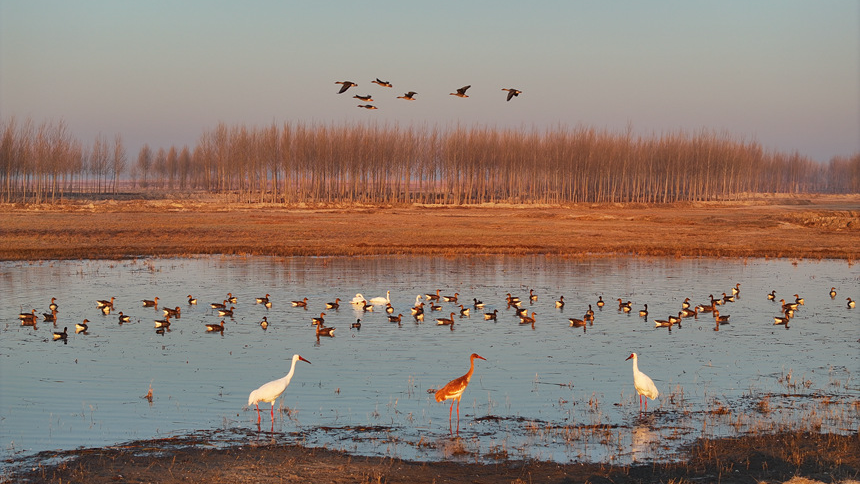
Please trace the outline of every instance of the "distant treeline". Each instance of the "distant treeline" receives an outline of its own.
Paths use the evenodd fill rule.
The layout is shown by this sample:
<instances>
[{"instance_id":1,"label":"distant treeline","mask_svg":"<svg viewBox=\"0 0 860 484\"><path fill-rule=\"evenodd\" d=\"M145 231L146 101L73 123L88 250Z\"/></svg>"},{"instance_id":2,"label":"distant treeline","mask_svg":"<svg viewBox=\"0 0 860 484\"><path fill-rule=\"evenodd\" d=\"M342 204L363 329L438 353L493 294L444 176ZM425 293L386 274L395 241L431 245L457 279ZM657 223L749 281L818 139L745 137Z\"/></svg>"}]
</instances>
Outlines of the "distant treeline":
<instances>
[{"instance_id":1,"label":"distant treeline","mask_svg":"<svg viewBox=\"0 0 860 484\"><path fill-rule=\"evenodd\" d=\"M73 138L64 122L34 123L13 118L2 121L0 148L0 201L49 202L80 193L209 192L242 201L284 203L430 203L463 204L490 202L524 203L631 202L651 203L735 199L758 193L860 193L860 153L819 163L800 154L765 150L758 142L706 130L693 133L681 131L648 137L578 126L537 129L505 129L482 126L404 126L383 124L327 124L294 122L258 127L220 124L203 133L195 146L156 148L144 145L130 161L119 134L110 139L100 134L89 146Z\"/></svg>"}]
</instances>

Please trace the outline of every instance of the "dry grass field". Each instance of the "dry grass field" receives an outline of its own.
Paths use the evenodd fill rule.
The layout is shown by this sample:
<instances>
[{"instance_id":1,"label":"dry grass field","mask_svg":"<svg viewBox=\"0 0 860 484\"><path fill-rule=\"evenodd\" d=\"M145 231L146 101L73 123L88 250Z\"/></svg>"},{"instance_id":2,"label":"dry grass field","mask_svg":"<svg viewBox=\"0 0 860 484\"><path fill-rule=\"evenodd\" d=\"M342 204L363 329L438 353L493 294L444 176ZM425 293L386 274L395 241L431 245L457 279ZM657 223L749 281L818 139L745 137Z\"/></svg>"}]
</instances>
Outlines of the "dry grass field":
<instances>
[{"instance_id":1,"label":"dry grass field","mask_svg":"<svg viewBox=\"0 0 860 484\"><path fill-rule=\"evenodd\" d=\"M479 205L469 206L285 206L258 204L229 204L215 201L183 200L70 202L53 205L0 204L0 260L28 260L92 258L113 259L146 256L186 256L206 254L237 254L282 256L305 255L327 256L404 254L411 255L544 254L565 257L632 255L680 257L760 257L857 259L860 253L860 195L843 196L765 197L739 202L681 203L665 205L619 204L556 206Z\"/></svg>"}]
</instances>

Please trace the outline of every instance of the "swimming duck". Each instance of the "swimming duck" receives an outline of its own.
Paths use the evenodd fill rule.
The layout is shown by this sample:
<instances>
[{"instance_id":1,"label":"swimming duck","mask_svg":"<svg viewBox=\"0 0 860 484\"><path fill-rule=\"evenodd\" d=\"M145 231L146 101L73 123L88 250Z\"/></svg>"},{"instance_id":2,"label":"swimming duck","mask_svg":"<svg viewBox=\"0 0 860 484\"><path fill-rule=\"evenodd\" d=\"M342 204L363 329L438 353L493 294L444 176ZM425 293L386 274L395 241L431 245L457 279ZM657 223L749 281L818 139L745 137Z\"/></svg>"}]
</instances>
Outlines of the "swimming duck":
<instances>
[{"instance_id":1,"label":"swimming duck","mask_svg":"<svg viewBox=\"0 0 860 484\"><path fill-rule=\"evenodd\" d=\"M223 333L223 332L225 328L225 321L223 320L218 324L212 324L210 323L205 325L206 327L206 331L209 332L219 332Z\"/></svg>"},{"instance_id":2,"label":"swimming duck","mask_svg":"<svg viewBox=\"0 0 860 484\"><path fill-rule=\"evenodd\" d=\"M155 307L157 310L158 302L159 297L155 297L154 300L142 300L143 306L144 307Z\"/></svg>"},{"instance_id":3,"label":"swimming duck","mask_svg":"<svg viewBox=\"0 0 860 484\"><path fill-rule=\"evenodd\" d=\"M483 301L478 300L475 298L473 298L473 305L475 309L481 309L485 307L485 305L483 302Z\"/></svg>"},{"instance_id":4,"label":"swimming duck","mask_svg":"<svg viewBox=\"0 0 860 484\"><path fill-rule=\"evenodd\" d=\"M356 328L354 329L360 330L361 326L361 319L357 319L356 322L351 324L351 328Z\"/></svg>"},{"instance_id":5,"label":"swimming duck","mask_svg":"<svg viewBox=\"0 0 860 484\"><path fill-rule=\"evenodd\" d=\"M329 309L338 309L340 300L339 298L336 298L335 301L326 303L326 308Z\"/></svg>"},{"instance_id":6,"label":"swimming duck","mask_svg":"<svg viewBox=\"0 0 860 484\"><path fill-rule=\"evenodd\" d=\"M646 304L644 304L644 309L640 310L639 312L639 316L647 318L648 314L648 305Z\"/></svg>"},{"instance_id":7,"label":"swimming duck","mask_svg":"<svg viewBox=\"0 0 860 484\"><path fill-rule=\"evenodd\" d=\"M332 337L335 330L335 328L333 327L323 327L320 325L316 327L316 333L317 337L321 336Z\"/></svg>"},{"instance_id":8,"label":"swimming duck","mask_svg":"<svg viewBox=\"0 0 860 484\"><path fill-rule=\"evenodd\" d=\"M598 308L602 308L605 304L605 303L602 298L602 295L601 295L596 303L596 304Z\"/></svg>"},{"instance_id":9,"label":"swimming duck","mask_svg":"<svg viewBox=\"0 0 860 484\"><path fill-rule=\"evenodd\" d=\"M525 315L521 315L520 318L520 324L534 324L536 320L535 318L536 314L537 313L533 312L532 311L531 316Z\"/></svg>"},{"instance_id":10,"label":"swimming duck","mask_svg":"<svg viewBox=\"0 0 860 484\"><path fill-rule=\"evenodd\" d=\"M76 333L83 332L87 331L89 322L88 319L84 319L81 323L76 323Z\"/></svg>"},{"instance_id":11,"label":"swimming duck","mask_svg":"<svg viewBox=\"0 0 860 484\"><path fill-rule=\"evenodd\" d=\"M290 303L294 307L302 307L306 308L308 299L306 296L303 300L295 300Z\"/></svg>"},{"instance_id":12,"label":"swimming duck","mask_svg":"<svg viewBox=\"0 0 860 484\"><path fill-rule=\"evenodd\" d=\"M451 312L453 313L450 313L450 318L440 318L436 319L437 323L437 325L453 325L454 323L454 317L455 313Z\"/></svg>"},{"instance_id":13,"label":"swimming duck","mask_svg":"<svg viewBox=\"0 0 860 484\"><path fill-rule=\"evenodd\" d=\"M270 294L267 293L265 296L261 297L257 297L255 298L255 302L258 304L264 304L268 302L269 300Z\"/></svg>"},{"instance_id":14,"label":"swimming duck","mask_svg":"<svg viewBox=\"0 0 860 484\"><path fill-rule=\"evenodd\" d=\"M498 311L496 308L493 312L484 314L484 320L497 320L497 315Z\"/></svg>"},{"instance_id":15,"label":"swimming duck","mask_svg":"<svg viewBox=\"0 0 860 484\"><path fill-rule=\"evenodd\" d=\"M556 302L555 300L555 307L558 308L563 308L565 304L563 295L562 294Z\"/></svg>"},{"instance_id":16,"label":"swimming duck","mask_svg":"<svg viewBox=\"0 0 860 484\"><path fill-rule=\"evenodd\" d=\"M453 302L455 303L459 301L458 300L459 293L454 292L456 293L452 296L443 296L445 302Z\"/></svg>"},{"instance_id":17,"label":"swimming duck","mask_svg":"<svg viewBox=\"0 0 860 484\"><path fill-rule=\"evenodd\" d=\"M267 317L263 317L260 323L260 327L261 326L263 330L266 330L269 324L267 320Z\"/></svg>"},{"instance_id":18,"label":"swimming duck","mask_svg":"<svg viewBox=\"0 0 860 484\"><path fill-rule=\"evenodd\" d=\"M188 304L191 305L196 305L198 301L196 301L198 300L191 295L188 295Z\"/></svg>"},{"instance_id":19,"label":"swimming duck","mask_svg":"<svg viewBox=\"0 0 860 484\"><path fill-rule=\"evenodd\" d=\"M829 294L832 299L836 297L837 293L835 289L835 287L831 287Z\"/></svg>"},{"instance_id":20,"label":"swimming duck","mask_svg":"<svg viewBox=\"0 0 860 484\"><path fill-rule=\"evenodd\" d=\"M221 316L233 317L235 307L231 306L229 309L223 308L225 309L219 309L217 313Z\"/></svg>"},{"instance_id":21,"label":"swimming duck","mask_svg":"<svg viewBox=\"0 0 860 484\"><path fill-rule=\"evenodd\" d=\"M54 332L53 334L53 338L54 340L58 340L63 339L63 340L67 339L67 328L66 326L62 332Z\"/></svg>"},{"instance_id":22,"label":"swimming duck","mask_svg":"<svg viewBox=\"0 0 860 484\"><path fill-rule=\"evenodd\" d=\"M126 323L130 321L130 317L129 315L125 315L122 311L119 312L118 319L120 324Z\"/></svg>"},{"instance_id":23,"label":"swimming duck","mask_svg":"<svg viewBox=\"0 0 860 484\"><path fill-rule=\"evenodd\" d=\"M771 293L767 295L767 299L773 301L775 301L776 294L774 289L773 289Z\"/></svg>"},{"instance_id":24,"label":"swimming duck","mask_svg":"<svg viewBox=\"0 0 860 484\"><path fill-rule=\"evenodd\" d=\"M465 308L461 303L460 308L460 315L461 317L465 316L469 316L470 308Z\"/></svg>"},{"instance_id":25,"label":"swimming duck","mask_svg":"<svg viewBox=\"0 0 860 484\"><path fill-rule=\"evenodd\" d=\"M398 314L397 316L389 315L388 318L389 322L393 322L400 323L402 319L402 314Z\"/></svg>"},{"instance_id":26,"label":"swimming duck","mask_svg":"<svg viewBox=\"0 0 860 484\"><path fill-rule=\"evenodd\" d=\"M315 325L324 325L324 317L326 314L325 312L321 312L319 317L316 317L312 318L312 324Z\"/></svg>"}]
</instances>

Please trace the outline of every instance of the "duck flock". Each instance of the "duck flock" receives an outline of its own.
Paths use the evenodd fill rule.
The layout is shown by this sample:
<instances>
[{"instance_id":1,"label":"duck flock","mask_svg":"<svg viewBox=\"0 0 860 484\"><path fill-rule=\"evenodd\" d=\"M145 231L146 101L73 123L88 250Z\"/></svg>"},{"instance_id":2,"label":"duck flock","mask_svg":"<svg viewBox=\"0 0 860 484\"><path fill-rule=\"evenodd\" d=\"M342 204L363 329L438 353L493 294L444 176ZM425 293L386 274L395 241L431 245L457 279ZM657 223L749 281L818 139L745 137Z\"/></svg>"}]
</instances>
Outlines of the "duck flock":
<instances>
[{"instance_id":1,"label":"duck flock","mask_svg":"<svg viewBox=\"0 0 860 484\"><path fill-rule=\"evenodd\" d=\"M369 103L374 102L373 96L370 94L363 95L357 94L352 97L366 103L360 104L357 107L370 110L375 110L379 107ZM352 87L358 87L357 83L347 80L343 81L336 81L335 84L342 85L337 94L344 94ZM449 94L461 98L467 98L470 96L465 93L473 86L467 85L457 89ZM501 90L507 92L506 101L510 101L524 91L513 88L502 88ZM414 91L408 91L401 96L397 96L397 99L402 99L408 101L415 101L418 93ZM383 81L378 78L370 82L381 87L389 88L393 88L393 84L388 81Z\"/></svg>"},{"instance_id":2,"label":"duck flock","mask_svg":"<svg viewBox=\"0 0 860 484\"><path fill-rule=\"evenodd\" d=\"M392 305L390 290L385 296L366 298L359 292L347 302L339 298L329 301L312 301L306 297L289 301L290 307L306 310L316 307L320 310L319 315L310 317L309 326L318 338L334 338L336 328L326 324L327 313L339 311L342 302L360 315L350 326L350 331L361 331L363 317L367 322L376 318L371 315L384 313L387 321L400 325L410 317L417 325L429 320L453 330L465 318L480 314L480 320L498 322L502 315L497 308L490 312L485 310L486 304L476 298L469 300L458 293L443 295L441 288L432 292L416 295L414 303L409 309L399 311ZM681 328L684 319L712 315L715 332L731 321L727 308L739 297L741 283L718 296L709 295L706 301L694 305L689 297L685 298L675 314L670 314L665 318L652 318L655 328ZM511 312L521 325L529 325L533 328L540 323L537 313L528 309L539 297L532 288L523 298L507 293L504 302L505 310ZM234 318L240 300L229 291L222 300L208 303L212 312L221 322L204 322L206 333L223 333L228 327L225 318ZM141 300L134 303L140 307L159 312L160 316L152 317L155 333L164 334L170 331L171 324L182 317L182 306L159 306L159 297L149 300ZM788 300L772 291L761 296L777 305L778 314L773 317L773 324L788 327L793 316L806 302L799 293ZM295 368L296 361L308 361L296 354L290 372L286 377L265 384L250 395L249 405L264 401L272 404L286 388ZM35 327L38 322L52 323L52 328L56 329L61 309L56 298L52 298L41 318L37 315L38 309L19 313L21 325ZM459 401L474 369L474 359L485 359L473 353L469 373L452 381L436 393L437 401L451 400L457 402L459 421ZM627 359L633 359L634 386L639 394L641 408L643 395L654 400L659 394L652 380L638 369L638 356L633 352ZM573 317L566 319L570 327L586 329L595 324L594 306L602 310L610 300L600 295L597 300L587 304L588 308L580 318ZM94 309L109 317L116 310L117 297L95 301ZM633 303L623 298L615 298L618 313L630 313L635 311ZM254 299L255 304L270 309L274 302L269 293ZM84 319L75 325L75 333L88 334L91 321ZM62 332L53 330L53 340L67 342L69 327L64 327ZM130 322L130 315L121 310L115 313L119 325ZM567 304L563 295L554 300L553 305L560 314ZM648 303L643 303L637 314L644 319L649 319ZM258 322L262 331L266 331L272 323L265 316ZM189 295L184 303L188 308L198 305L198 299ZM548 324L559 324L559 315L551 315L546 318ZM848 296L845 305L848 310L855 309L856 302ZM832 301L837 299L837 289L833 286L828 293Z\"/></svg>"}]
</instances>

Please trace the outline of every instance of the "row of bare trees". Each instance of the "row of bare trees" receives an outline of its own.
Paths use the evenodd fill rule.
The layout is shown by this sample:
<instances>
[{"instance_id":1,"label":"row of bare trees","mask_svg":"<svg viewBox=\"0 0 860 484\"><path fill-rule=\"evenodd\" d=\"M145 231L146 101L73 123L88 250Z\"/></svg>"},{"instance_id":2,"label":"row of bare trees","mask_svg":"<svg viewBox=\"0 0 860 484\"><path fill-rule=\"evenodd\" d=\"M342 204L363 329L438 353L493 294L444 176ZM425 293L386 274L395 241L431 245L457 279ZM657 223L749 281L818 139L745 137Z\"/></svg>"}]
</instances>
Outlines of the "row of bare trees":
<instances>
[{"instance_id":1,"label":"row of bare trees","mask_svg":"<svg viewBox=\"0 0 860 484\"><path fill-rule=\"evenodd\" d=\"M758 142L711 131L677 132L648 137L584 127L560 126L545 130L504 129L482 126L408 126L381 124L353 124L347 125L288 123L257 127L220 125L204 132L194 147L152 148L145 144L129 167L125 185L136 190L199 191L225 194L238 200L283 203L432 203L461 204L503 202L521 203L638 202L653 203L741 198L756 193L860 193L860 153L821 164L799 154L765 150ZM2 200L54 200L58 193L82 191L115 192L128 164L120 135L111 143L101 135L87 148L71 137L64 123L18 123L14 119L3 122L0 155Z\"/></svg>"}]
</instances>

